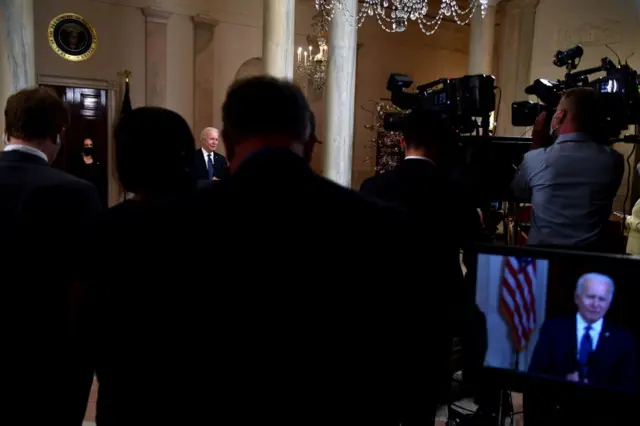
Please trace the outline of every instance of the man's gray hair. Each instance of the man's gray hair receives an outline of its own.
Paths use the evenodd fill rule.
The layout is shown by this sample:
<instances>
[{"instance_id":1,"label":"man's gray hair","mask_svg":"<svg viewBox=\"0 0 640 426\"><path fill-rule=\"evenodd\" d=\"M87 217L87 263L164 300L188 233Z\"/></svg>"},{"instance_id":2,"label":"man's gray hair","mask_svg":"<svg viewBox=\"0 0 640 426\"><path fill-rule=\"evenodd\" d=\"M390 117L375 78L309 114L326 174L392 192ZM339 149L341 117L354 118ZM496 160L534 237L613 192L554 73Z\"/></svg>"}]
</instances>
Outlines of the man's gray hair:
<instances>
[{"instance_id":1,"label":"man's gray hair","mask_svg":"<svg viewBox=\"0 0 640 426\"><path fill-rule=\"evenodd\" d=\"M577 294L582 295L584 287L584 283L588 280L596 281L601 282L608 283L610 287L610 300L612 300L614 293L615 289L615 285L613 280L608 276L603 274L597 273L586 273L579 278L577 282L576 289Z\"/></svg>"},{"instance_id":2,"label":"man's gray hair","mask_svg":"<svg viewBox=\"0 0 640 426\"><path fill-rule=\"evenodd\" d=\"M200 140L202 141L206 136L206 134L210 131L214 131L218 133L218 134L220 133L218 129L213 127L207 127L203 129L200 135Z\"/></svg>"}]
</instances>

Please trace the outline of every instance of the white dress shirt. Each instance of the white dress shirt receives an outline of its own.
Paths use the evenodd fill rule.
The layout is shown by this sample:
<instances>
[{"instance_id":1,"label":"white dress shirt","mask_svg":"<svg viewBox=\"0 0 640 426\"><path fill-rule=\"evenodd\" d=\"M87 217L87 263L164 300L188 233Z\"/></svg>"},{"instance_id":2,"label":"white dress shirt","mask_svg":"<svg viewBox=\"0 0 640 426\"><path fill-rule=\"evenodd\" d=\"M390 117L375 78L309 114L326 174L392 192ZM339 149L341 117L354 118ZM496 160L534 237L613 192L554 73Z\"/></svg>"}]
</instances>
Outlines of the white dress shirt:
<instances>
[{"instance_id":1,"label":"white dress shirt","mask_svg":"<svg viewBox=\"0 0 640 426\"><path fill-rule=\"evenodd\" d=\"M203 148L201 148L201 150L204 156L205 162L205 164L208 164L209 155L211 155L211 157L210 157L215 167L215 162L214 158L215 158L214 152L209 153Z\"/></svg>"},{"instance_id":2,"label":"white dress shirt","mask_svg":"<svg viewBox=\"0 0 640 426\"><path fill-rule=\"evenodd\" d=\"M591 337L592 341L592 350L595 351L602 330L603 322L603 317L596 322L592 324L589 333ZM580 344L585 332L585 328L589 324L583 319L579 313L576 316L576 322L578 357L580 350Z\"/></svg>"},{"instance_id":3,"label":"white dress shirt","mask_svg":"<svg viewBox=\"0 0 640 426\"><path fill-rule=\"evenodd\" d=\"M41 158L48 163L49 162L47 156L41 151L36 148L24 145L11 144L4 147L4 151L18 151L26 153L37 156Z\"/></svg>"}]
</instances>

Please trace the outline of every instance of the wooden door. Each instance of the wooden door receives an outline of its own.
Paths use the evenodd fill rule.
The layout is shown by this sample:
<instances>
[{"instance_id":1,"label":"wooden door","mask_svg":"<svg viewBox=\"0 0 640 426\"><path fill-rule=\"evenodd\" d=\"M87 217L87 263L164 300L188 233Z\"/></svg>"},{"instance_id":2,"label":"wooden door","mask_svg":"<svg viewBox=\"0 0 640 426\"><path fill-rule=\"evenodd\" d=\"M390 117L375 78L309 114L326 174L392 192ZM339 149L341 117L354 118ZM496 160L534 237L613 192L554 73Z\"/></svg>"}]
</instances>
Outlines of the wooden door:
<instances>
[{"instance_id":1,"label":"wooden door","mask_svg":"<svg viewBox=\"0 0 640 426\"><path fill-rule=\"evenodd\" d=\"M61 148L53 166L70 173L74 162L80 161L84 140L91 139L94 145L94 159L102 165L101 170L104 170L97 182L93 182L98 189L105 206L107 205L108 168L108 129L107 90L49 85L42 85L55 91L69 109L71 121Z\"/></svg>"}]
</instances>

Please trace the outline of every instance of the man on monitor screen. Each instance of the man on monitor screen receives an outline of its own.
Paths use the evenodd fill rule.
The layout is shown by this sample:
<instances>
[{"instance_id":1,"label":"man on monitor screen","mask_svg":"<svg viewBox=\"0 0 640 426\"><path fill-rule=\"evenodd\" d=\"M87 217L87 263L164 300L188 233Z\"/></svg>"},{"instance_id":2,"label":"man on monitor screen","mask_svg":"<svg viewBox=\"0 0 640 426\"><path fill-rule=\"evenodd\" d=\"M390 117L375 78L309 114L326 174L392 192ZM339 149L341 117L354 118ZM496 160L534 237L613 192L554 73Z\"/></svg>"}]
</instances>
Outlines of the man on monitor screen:
<instances>
[{"instance_id":1,"label":"man on monitor screen","mask_svg":"<svg viewBox=\"0 0 640 426\"><path fill-rule=\"evenodd\" d=\"M579 278L574 296L578 312L575 317L549 319L543 323L538 342L534 350L529 369L530 373L553 376L571 381L635 391L638 383L636 346L634 338L628 331L616 327L605 317L613 299L615 287L612 279L606 275L595 273L587 273Z\"/></svg>"}]
</instances>

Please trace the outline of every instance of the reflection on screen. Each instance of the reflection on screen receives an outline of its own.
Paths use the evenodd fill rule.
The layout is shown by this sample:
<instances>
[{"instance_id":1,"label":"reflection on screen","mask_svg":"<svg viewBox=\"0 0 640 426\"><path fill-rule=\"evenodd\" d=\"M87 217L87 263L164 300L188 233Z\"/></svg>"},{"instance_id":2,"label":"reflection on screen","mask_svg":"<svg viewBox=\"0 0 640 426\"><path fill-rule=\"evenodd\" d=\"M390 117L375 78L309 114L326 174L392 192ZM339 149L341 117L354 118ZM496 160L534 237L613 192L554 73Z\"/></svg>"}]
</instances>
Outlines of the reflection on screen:
<instances>
[{"instance_id":1,"label":"reflection on screen","mask_svg":"<svg viewBox=\"0 0 640 426\"><path fill-rule=\"evenodd\" d=\"M490 254L479 254L477 269L476 302L486 316L488 332L488 348L484 365L504 369L513 369L535 375L598 386L637 392L639 380L636 336L639 328L633 323L635 303L640 292L638 261L608 257L568 255L551 259Z\"/></svg>"}]
</instances>

